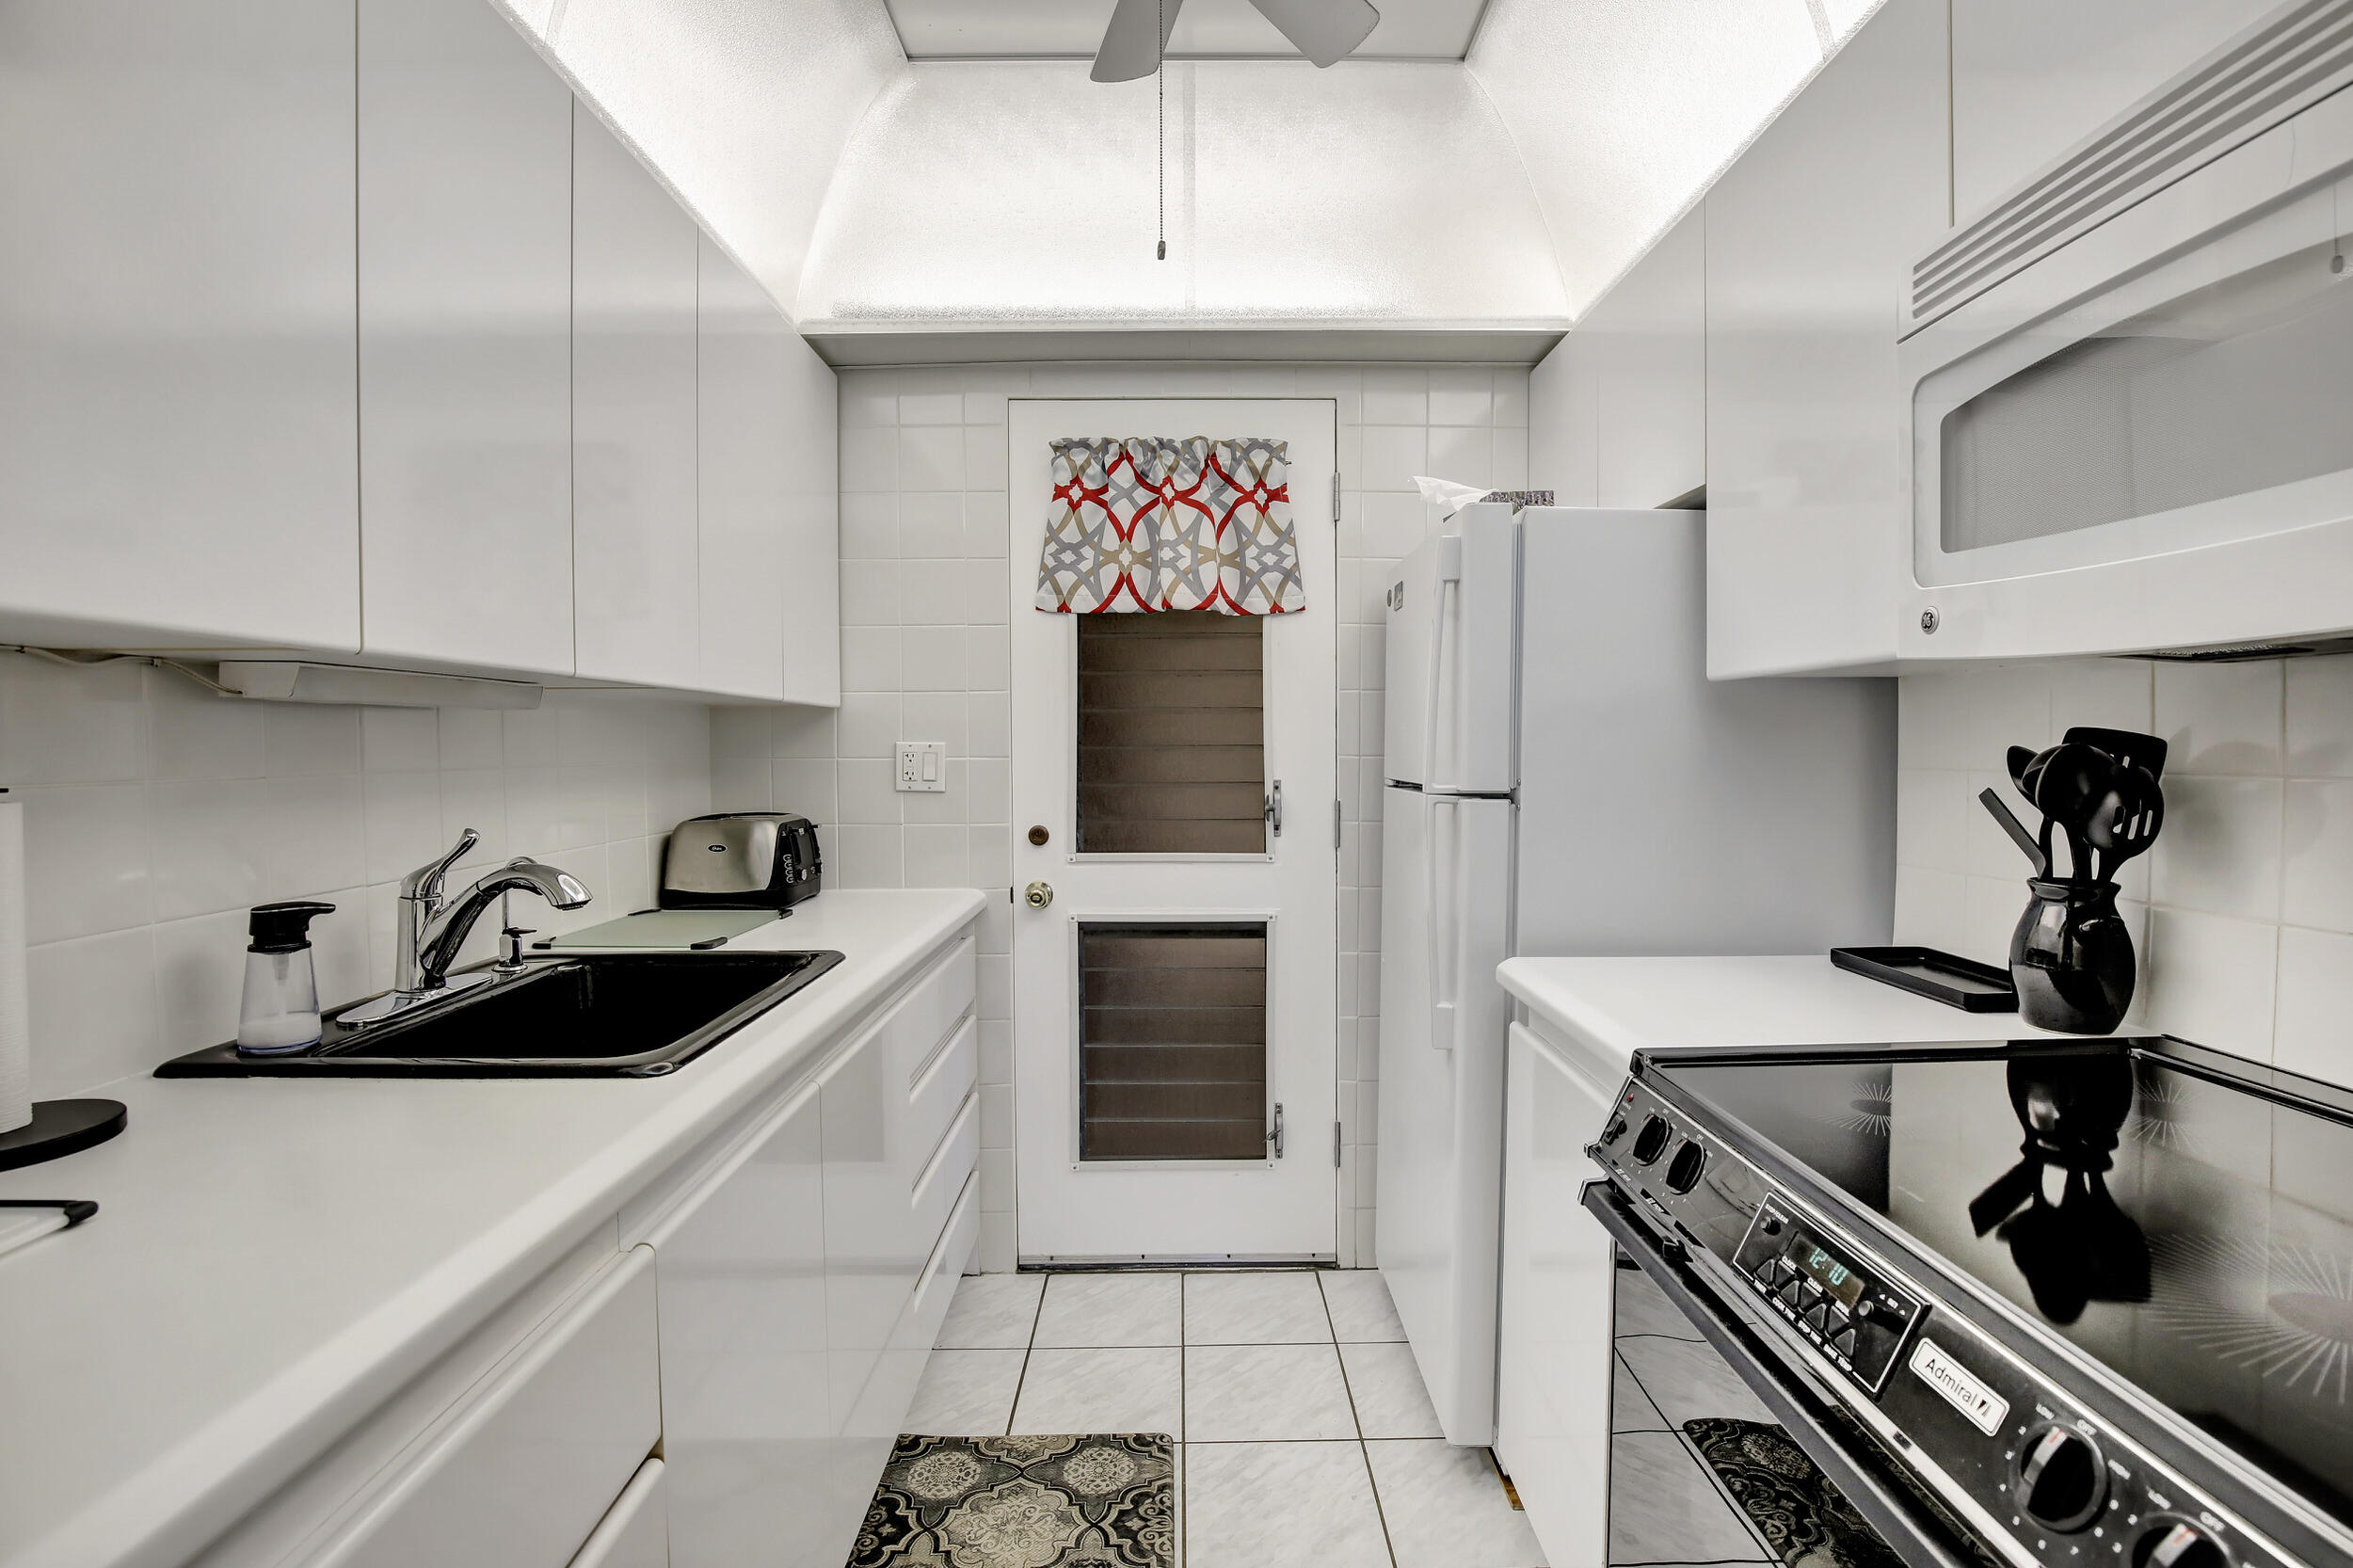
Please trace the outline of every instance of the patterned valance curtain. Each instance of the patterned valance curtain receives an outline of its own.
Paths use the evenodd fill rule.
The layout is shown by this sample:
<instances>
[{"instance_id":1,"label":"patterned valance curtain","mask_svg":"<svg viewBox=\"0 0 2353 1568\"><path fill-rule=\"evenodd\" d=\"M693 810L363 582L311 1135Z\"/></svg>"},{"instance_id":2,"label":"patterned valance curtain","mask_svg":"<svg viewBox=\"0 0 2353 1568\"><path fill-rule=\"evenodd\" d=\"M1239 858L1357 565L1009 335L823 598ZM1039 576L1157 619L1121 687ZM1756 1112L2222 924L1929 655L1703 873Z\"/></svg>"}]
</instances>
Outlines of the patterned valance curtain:
<instances>
[{"instance_id":1,"label":"patterned valance curtain","mask_svg":"<svg viewBox=\"0 0 2353 1568\"><path fill-rule=\"evenodd\" d=\"M1287 614L1305 608L1299 551L1289 509L1286 442L1274 439L1143 438L1060 438L1051 442L1051 497L1034 603L1041 612L1086 614L1206 610L1238 616Z\"/></svg>"}]
</instances>

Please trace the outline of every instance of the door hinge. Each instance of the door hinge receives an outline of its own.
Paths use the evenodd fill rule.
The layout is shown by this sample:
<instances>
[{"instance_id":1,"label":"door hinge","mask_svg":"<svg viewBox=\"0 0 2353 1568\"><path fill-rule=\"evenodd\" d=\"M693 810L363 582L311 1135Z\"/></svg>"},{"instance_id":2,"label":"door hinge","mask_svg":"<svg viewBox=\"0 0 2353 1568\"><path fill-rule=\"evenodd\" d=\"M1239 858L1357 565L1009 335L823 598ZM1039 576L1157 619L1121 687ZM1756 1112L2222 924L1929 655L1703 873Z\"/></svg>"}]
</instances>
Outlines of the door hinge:
<instances>
[{"instance_id":1,"label":"door hinge","mask_svg":"<svg viewBox=\"0 0 2353 1568\"><path fill-rule=\"evenodd\" d=\"M1336 1121L1334 1125L1334 1161L1336 1170L1341 1168L1343 1143L1342 1132L1343 1127L1341 1122Z\"/></svg>"},{"instance_id":2,"label":"door hinge","mask_svg":"<svg viewBox=\"0 0 2353 1568\"><path fill-rule=\"evenodd\" d=\"M1342 802L1337 797L1334 802L1334 845L1336 852L1342 847Z\"/></svg>"},{"instance_id":3,"label":"door hinge","mask_svg":"<svg viewBox=\"0 0 2353 1568\"><path fill-rule=\"evenodd\" d=\"M1342 505L1341 501L1340 475L1337 470L1333 475L1332 497L1332 520L1337 526L1340 521Z\"/></svg>"},{"instance_id":4,"label":"door hinge","mask_svg":"<svg viewBox=\"0 0 2353 1568\"><path fill-rule=\"evenodd\" d=\"M1272 1149L1273 1158L1279 1160L1285 1156L1285 1122L1284 1106L1280 1101L1273 1105L1272 1126L1267 1135L1267 1141Z\"/></svg>"}]
</instances>

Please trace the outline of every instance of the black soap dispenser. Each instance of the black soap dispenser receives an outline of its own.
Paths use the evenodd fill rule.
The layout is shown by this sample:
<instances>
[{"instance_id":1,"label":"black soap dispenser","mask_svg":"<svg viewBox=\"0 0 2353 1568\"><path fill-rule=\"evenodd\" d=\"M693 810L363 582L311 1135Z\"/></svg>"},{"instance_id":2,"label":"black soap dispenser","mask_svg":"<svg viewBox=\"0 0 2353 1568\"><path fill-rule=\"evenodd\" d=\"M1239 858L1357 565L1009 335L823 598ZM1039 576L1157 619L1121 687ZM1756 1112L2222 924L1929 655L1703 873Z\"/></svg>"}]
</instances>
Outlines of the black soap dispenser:
<instances>
[{"instance_id":1,"label":"black soap dispenser","mask_svg":"<svg viewBox=\"0 0 2353 1568\"><path fill-rule=\"evenodd\" d=\"M335 908L326 903L296 901L263 904L250 910L248 946L236 1048L243 1054L268 1055L297 1051L318 1044L323 1032L312 952L308 936L310 920Z\"/></svg>"}]
</instances>

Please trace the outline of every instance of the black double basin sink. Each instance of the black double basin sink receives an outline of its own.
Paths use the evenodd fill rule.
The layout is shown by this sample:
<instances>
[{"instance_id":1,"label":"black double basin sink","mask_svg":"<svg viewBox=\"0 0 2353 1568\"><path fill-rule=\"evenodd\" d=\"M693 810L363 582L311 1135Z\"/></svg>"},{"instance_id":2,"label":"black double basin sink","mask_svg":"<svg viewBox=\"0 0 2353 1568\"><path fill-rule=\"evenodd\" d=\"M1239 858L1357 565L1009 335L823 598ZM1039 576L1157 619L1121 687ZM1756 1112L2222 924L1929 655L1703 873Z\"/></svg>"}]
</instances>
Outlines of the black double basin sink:
<instances>
[{"instance_id":1,"label":"black double basin sink","mask_svg":"<svg viewBox=\"0 0 2353 1568\"><path fill-rule=\"evenodd\" d=\"M229 1044L209 1048L163 1064L157 1077L659 1077L667 1075L842 962L839 952L716 953L608 953L529 960L521 972L475 984L450 999L357 1028L340 1024L330 1013L322 1042L296 1053L247 1056Z\"/></svg>"}]
</instances>

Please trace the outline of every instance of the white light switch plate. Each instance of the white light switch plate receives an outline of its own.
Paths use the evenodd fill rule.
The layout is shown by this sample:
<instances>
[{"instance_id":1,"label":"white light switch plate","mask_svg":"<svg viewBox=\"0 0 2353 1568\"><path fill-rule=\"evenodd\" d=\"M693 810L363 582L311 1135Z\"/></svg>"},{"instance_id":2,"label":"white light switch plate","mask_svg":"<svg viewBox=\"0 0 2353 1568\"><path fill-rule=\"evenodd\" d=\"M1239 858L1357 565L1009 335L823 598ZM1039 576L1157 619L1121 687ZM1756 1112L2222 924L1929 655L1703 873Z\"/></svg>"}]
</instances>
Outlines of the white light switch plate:
<instances>
[{"instance_id":1,"label":"white light switch plate","mask_svg":"<svg viewBox=\"0 0 2353 1568\"><path fill-rule=\"evenodd\" d=\"M946 792L945 743L936 742L899 742L896 748L897 764L895 787L899 792Z\"/></svg>"}]
</instances>

